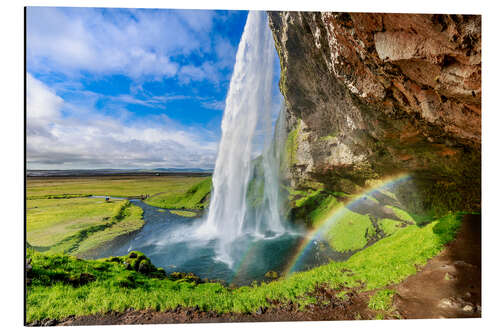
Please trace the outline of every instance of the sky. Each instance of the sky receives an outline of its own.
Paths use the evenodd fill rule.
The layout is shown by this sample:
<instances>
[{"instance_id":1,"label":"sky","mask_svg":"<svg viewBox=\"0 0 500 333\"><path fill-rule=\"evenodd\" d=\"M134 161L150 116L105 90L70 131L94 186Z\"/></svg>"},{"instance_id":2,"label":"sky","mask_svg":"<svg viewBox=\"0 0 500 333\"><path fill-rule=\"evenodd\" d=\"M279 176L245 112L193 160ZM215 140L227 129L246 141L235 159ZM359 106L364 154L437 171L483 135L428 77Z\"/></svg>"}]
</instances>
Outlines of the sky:
<instances>
[{"instance_id":1,"label":"sky","mask_svg":"<svg viewBox=\"0 0 500 333\"><path fill-rule=\"evenodd\" d=\"M170 168L193 168L212 169L215 162L225 101L238 45L247 17L247 11L180 10L28 7L26 16L27 108L26 148L28 169ZM278 100L279 63L276 56L274 98Z\"/></svg>"}]
</instances>

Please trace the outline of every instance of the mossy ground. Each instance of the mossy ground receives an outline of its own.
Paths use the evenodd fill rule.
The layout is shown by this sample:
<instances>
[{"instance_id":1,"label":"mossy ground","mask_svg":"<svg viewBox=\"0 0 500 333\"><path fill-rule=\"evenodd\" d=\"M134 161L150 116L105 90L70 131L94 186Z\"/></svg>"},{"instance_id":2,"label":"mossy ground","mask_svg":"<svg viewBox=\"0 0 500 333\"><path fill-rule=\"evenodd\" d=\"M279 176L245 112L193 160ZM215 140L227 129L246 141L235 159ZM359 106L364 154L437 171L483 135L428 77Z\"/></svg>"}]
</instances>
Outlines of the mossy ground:
<instances>
[{"instance_id":1,"label":"mossy ground","mask_svg":"<svg viewBox=\"0 0 500 333\"><path fill-rule=\"evenodd\" d=\"M285 167L294 165L296 161L296 156L298 148L298 135L300 134L301 126L301 120L299 120L297 126L296 124L296 128L291 131L288 135L287 139L285 143L285 155L286 159L285 163L280 166L280 170L283 170Z\"/></svg>"},{"instance_id":2,"label":"mossy ground","mask_svg":"<svg viewBox=\"0 0 500 333\"><path fill-rule=\"evenodd\" d=\"M72 315L81 315L106 312L111 310L122 311L129 308L163 310L183 306L198 307L202 310L243 313L254 312L260 307L273 306L268 302L275 300L282 302L292 301L299 305L316 301L311 295L317 286L324 285L336 289L374 290L399 282L417 271L417 267L440 252L445 244L453 238L460 224L462 214L452 214L421 227L413 225L398 230L388 237L357 253L344 262L332 262L305 272L294 273L286 277L267 283L256 284L235 289L229 289L218 283L205 283L199 284L182 280L173 281L163 278L155 278L135 271L127 270L122 263L103 260L82 260L65 255L47 255L30 250L27 255L32 258L33 272L32 282L27 288L27 322L47 318L59 319ZM64 277L83 273L91 274L96 279L85 284L76 286L67 282ZM126 280L131 283L119 283Z\"/></svg>"},{"instance_id":3,"label":"mossy ground","mask_svg":"<svg viewBox=\"0 0 500 333\"><path fill-rule=\"evenodd\" d=\"M142 209L125 200L112 200L107 202L102 199L72 198L68 199L36 199L27 201L27 242L34 248L51 253L64 253L79 254L92 249L119 236L141 228L144 223L142 219Z\"/></svg>"},{"instance_id":4,"label":"mossy ground","mask_svg":"<svg viewBox=\"0 0 500 333\"><path fill-rule=\"evenodd\" d=\"M327 227L323 232L323 236L328 242L331 248L339 252L354 251L362 249L375 237L389 236L399 229L416 222L408 212L398 207L382 203L372 196L359 196L338 192L333 192L320 189L302 190L289 190L289 197L293 206L292 218L302 220L309 228L314 229L320 228L324 223ZM390 214L384 217L379 217L371 213L360 213L348 204L362 197L366 200L370 200L374 210L389 210ZM384 194L395 201L394 194L388 191Z\"/></svg>"},{"instance_id":5,"label":"mossy ground","mask_svg":"<svg viewBox=\"0 0 500 333\"><path fill-rule=\"evenodd\" d=\"M195 217L198 215L195 212L179 210L170 210L169 212L173 214L174 214L185 217Z\"/></svg>"},{"instance_id":6,"label":"mossy ground","mask_svg":"<svg viewBox=\"0 0 500 333\"><path fill-rule=\"evenodd\" d=\"M204 209L208 204L207 196L210 194L212 185L211 178L203 178L183 192L179 193L175 193L169 192L151 197L145 200L146 203L156 207L170 209Z\"/></svg>"}]
</instances>

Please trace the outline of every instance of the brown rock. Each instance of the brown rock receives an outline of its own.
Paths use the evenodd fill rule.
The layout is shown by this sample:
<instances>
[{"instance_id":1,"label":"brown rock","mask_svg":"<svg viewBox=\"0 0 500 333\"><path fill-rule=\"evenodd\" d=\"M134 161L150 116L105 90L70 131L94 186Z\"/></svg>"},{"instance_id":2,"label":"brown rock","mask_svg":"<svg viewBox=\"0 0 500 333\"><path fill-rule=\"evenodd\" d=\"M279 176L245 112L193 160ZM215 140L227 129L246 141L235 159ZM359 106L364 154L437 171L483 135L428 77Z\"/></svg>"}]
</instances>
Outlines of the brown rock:
<instances>
[{"instance_id":1,"label":"brown rock","mask_svg":"<svg viewBox=\"0 0 500 333\"><path fill-rule=\"evenodd\" d=\"M285 98L287 130L296 133L294 159L288 167L287 177L294 188L310 188L310 183L320 183L331 189L354 193L368 181L401 172L410 172L414 177L416 190L426 189L444 198L446 193L458 194L455 208L477 209L480 205L481 143L481 17L472 15L438 15L311 12L269 12L269 21L281 63L280 88Z\"/></svg>"}]
</instances>

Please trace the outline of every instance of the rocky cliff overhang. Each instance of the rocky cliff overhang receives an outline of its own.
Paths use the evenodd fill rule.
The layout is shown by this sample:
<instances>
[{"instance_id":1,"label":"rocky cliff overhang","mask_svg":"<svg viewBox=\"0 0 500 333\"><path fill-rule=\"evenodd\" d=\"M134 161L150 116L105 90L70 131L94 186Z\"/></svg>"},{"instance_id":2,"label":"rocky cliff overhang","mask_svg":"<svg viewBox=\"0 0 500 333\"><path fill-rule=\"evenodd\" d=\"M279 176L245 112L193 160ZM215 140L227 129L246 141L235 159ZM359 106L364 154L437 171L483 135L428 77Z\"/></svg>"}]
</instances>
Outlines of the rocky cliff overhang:
<instances>
[{"instance_id":1,"label":"rocky cliff overhang","mask_svg":"<svg viewBox=\"0 0 500 333\"><path fill-rule=\"evenodd\" d=\"M480 203L481 147L481 17L470 15L438 15L305 12L269 12L269 20L281 64L280 88L285 98L287 113L287 129L290 134L288 175L293 187L314 187L317 182L330 189L352 192L364 186L367 180L379 178L400 172L411 173L420 185L427 190L457 194L456 207L478 207Z\"/></svg>"}]
</instances>

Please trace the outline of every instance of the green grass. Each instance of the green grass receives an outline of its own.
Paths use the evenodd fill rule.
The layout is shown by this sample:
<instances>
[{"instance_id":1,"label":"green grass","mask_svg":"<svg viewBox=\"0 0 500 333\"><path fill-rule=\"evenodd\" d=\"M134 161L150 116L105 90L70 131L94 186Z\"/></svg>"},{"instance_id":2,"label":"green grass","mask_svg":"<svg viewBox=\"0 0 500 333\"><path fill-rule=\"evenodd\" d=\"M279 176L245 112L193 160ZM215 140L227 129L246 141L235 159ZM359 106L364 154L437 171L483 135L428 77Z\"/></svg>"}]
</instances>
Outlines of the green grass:
<instances>
[{"instance_id":1,"label":"green grass","mask_svg":"<svg viewBox=\"0 0 500 333\"><path fill-rule=\"evenodd\" d=\"M184 192L178 193L173 193L169 192L151 197L145 200L146 203L156 207L170 209L204 209L208 204L208 200L205 200L210 193L212 184L211 182L211 178L206 178L201 181L199 181L193 185Z\"/></svg>"},{"instance_id":2,"label":"green grass","mask_svg":"<svg viewBox=\"0 0 500 333\"><path fill-rule=\"evenodd\" d=\"M173 309L178 305L185 306L198 306L203 310L244 313L253 312L262 306L271 306L267 300L276 300L282 302L292 301L300 306L312 301L310 294L319 285L325 285L332 288L361 288L361 290L376 290L401 281L418 270L416 265L422 265L442 250L444 244L453 238L460 224L462 213L447 216L422 227L413 225L397 230L394 234L355 254L345 262L332 262L305 272L294 273L287 277L259 285L247 286L232 290L215 283L196 284L192 282L153 278L134 271L127 271L122 264L110 262L77 260L76 258L62 255L50 256L34 252L28 252L33 259L33 271L35 275L33 282L27 289L27 322L47 318L59 319L72 315L81 315L106 312L111 310L122 311L129 308L162 310ZM83 273L89 273L96 277L95 281L76 287L65 282L67 276Z\"/></svg>"},{"instance_id":3,"label":"green grass","mask_svg":"<svg viewBox=\"0 0 500 333\"><path fill-rule=\"evenodd\" d=\"M388 289L384 289L378 291L370 297L369 304L368 302L368 307L373 310L389 311L392 307L393 295L394 297L395 292L394 290Z\"/></svg>"},{"instance_id":4,"label":"green grass","mask_svg":"<svg viewBox=\"0 0 500 333\"><path fill-rule=\"evenodd\" d=\"M327 231L326 237L331 247L335 250L341 252L352 250L357 250L362 248L367 244L368 238L374 234L375 230L368 216L355 213L343 207L341 215L334 223L332 227Z\"/></svg>"},{"instance_id":5,"label":"green grass","mask_svg":"<svg viewBox=\"0 0 500 333\"><path fill-rule=\"evenodd\" d=\"M115 216L110 223L109 227L97 232L87 234L87 237L82 241L78 243L77 251L73 252L75 254L84 252L93 249L118 237L139 230L145 223L143 219L142 220L143 211L139 206L132 205L126 201L120 208L122 209L122 215Z\"/></svg>"},{"instance_id":6,"label":"green grass","mask_svg":"<svg viewBox=\"0 0 500 333\"><path fill-rule=\"evenodd\" d=\"M27 201L29 205L36 204L42 207L35 206L42 210L37 214L28 214L27 231L28 243L35 248L53 253L64 253L79 254L92 249L117 237L139 229L143 226L142 208L131 205L129 201L119 200L114 200L110 202L105 202L101 199L39 199ZM87 214L93 214L91 219L86 218ZM82 220L77 217L84 217Z\"/></svg>"},{"instance_id":7,"label":"green grass","mask_svg":"<svg viewBox=\"0 0 500 333\"><path fill-rule=\"evenodd\" d=\"M173 214L174 214L185 217L195 217L198 215L194 212L189 211L175 210L170 210L169 212Z\"/></svg>"},{"instance_id":8,"label":"green grass","mask_svg":"<svg viewBox=\"0 0 500 333\"><path fill-rule=\"evenodd\" d=\"M123 197L139 196L145 194L153 195L159 193L180 194L184 193L192 186L207 178L207 177L162 176L161 176L102 176L98 177L51 178L27 178L27 199L46 198L50 196L86 196L91 195Z\"/></svg>"},{"instance_id":9,"label":"green grass","mask_svg":"<svg viewBox=\"0 0 500 333\"><path fill-rule=\"evenodd\" d=\"M66 193L62 194L51 194L39 195L35 195L27 196L27 200L46 199L61 199L76 198L85 197L89 197L93 194L86 194L82 193L78 194L69 194Z\"/></svg>"},{"instance_id":10,"label":"green grass","mask_svg":"<svg viewBox=\"0 0 500 333\"><path fill-rule=\"evenodd\" d=\"M301 120L299 120L297 125L296 128L289 133L287 139L285 143L285 153L287 165L290 166L294 165L296 161L296 157L298 146L298 137L301 126ZM280 166L280 169L283 169L285 167L285 163L284 165Z\"/></svg>"},{"instance_id":11,"label":"green grass","mask_svg":"<svg viewBox=\"0 0 500 333\"><path fill-rule=\"evenodd\" d=\"M345 208L342 202L338 201L337 197L333 195L321 198L319 204L315 203L316 207L310 214L312 221L312 227L318 227L328 216L335 209L340 210L336 215L336 219L326 233L325 237L332 249L341 252L356 250L363 248L367 244L368 240L374 233L374 228L368 216L356 213ZM318 196L320 191L316 191L307 197L307 202Z\"/></svg>"},{"instance_id":12,"label":"green grass","mask_svg":"<svg viewBox=\"0 0 500 333\"><path fill-rule=\"evenodd\" d=\"M92 249L117 237L140 229L144 223L142 219L142 209L133 205L127 205L123 216L118 223L113 219L116 214L116 210L123 204L123 200L111 200L106 203L104 199L86 198L91 195L104 195L120 197L125 197L168 192L168 194L160 194L149 198L150 201L161 200L162 196L181 198L179 206L191 206L181 208L202 208L206 203L199 202L210 190L210 177L146 176L106 176L102 177L48 178L27 178L27 242L36 249L43 251L79 254Z\"/></svg>"},{"instance_id":13,"label":"green grass","mask_svg":"<svg viewBox=\"0 0 500 333\"><path fill-rule=\"evenodd\" d=\"M397 230L401 228L401 223L402 222L391 219L385 218L378 221L380 227L384 232L386 236L394 234Z\"/></svg>"},{"instance_id":14,"label":"green grass","mask_svg":"<svg viewBox=\"0 0 500 333\"><path fill-rule=\"evenodd\" d=\"M50 247L68 237L78 232L87 228L106 224L113 215L116 208L120 206L123 201L119 200L112 200L106 203L103 199L81 198L71 198L67 199L39 199L27 200L26 204L27 210L27 240L31 245L41 247Z\"/></svg>"}]
</instances>

